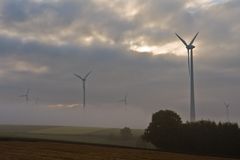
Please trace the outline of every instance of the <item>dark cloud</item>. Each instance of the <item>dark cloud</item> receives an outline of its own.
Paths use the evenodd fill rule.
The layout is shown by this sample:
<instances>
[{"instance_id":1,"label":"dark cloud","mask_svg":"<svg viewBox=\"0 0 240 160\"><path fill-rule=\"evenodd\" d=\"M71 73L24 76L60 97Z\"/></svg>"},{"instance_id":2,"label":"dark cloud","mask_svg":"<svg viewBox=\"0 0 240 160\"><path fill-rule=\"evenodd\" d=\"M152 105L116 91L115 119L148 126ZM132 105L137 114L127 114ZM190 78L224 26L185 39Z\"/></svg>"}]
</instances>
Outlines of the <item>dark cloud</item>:
<instances>
[{"instance_id":1,"label":"dark cloud","mask_svg":"<svg viewBox=\"0 0 240 160\"><path fill-rule=\"evenodd\" d=\"M28 9L27 11L27 5L28 7L29 1L27 0L18 0L16 1L12 0L8 0L10 1L5 1L5 2L2 7L2 9L1 11L3 20L11 22L22 22L28 19L28 18L32 13L31 11L30 13Z\"/></svg>"}]
</instances>

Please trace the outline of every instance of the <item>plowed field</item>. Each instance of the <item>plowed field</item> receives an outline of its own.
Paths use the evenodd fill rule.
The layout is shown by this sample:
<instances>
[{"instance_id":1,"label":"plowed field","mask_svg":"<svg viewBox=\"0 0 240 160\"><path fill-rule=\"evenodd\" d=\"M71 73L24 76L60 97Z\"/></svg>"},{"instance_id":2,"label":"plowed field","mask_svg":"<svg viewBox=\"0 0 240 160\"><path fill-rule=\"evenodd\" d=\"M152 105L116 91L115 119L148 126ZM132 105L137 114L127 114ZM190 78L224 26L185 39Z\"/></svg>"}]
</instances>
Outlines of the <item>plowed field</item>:
<instances>
[{"instance_id":1,"label":"plowed field","mask_svg":"<svg viewBox=\"0 0 240 160\"><path fill-rule=\"evenodd\" d=\"M0 160L227 160L227 158L223 158L203 156L199 156L183 154L179 154L163 152L147 150L130 149L126 148L108 147L91 145L79 144L64 143L56 142L32 142L10 141L0 141Z\"/></svg>"}]
</instances>

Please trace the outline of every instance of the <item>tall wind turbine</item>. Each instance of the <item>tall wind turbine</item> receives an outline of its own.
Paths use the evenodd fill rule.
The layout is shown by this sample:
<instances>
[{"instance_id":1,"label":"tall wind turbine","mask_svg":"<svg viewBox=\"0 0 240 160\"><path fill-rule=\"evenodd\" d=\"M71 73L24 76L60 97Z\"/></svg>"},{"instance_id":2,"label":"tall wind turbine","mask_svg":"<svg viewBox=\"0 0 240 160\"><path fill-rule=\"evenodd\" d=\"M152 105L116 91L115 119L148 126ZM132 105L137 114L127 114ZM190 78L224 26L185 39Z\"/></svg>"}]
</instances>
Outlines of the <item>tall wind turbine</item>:
<instances>
[{"instance_id":1,"label":"tall wind turbine","mask_svg":"<svg viewBox=\"0 0 240 160\"><path fill-rule=\"evenodd\" d=\"M30 89L27 89L26 93L22 95L18 96L24 98L25 98L26 102L30 101L29 100L29 97Z\"/></svg>"},{"instance_id":2,"label":"tall wind turbine","mask_svg":"<svg viewBox=\"0 0 240 160\"><path fill-rule=\"evenodd\" d=\"M74 73L75 76L81 80L82 80L83 86L83 108L85 108L86 100L86 81L88 77L91 73L91 71L89 72L83 77L79 76L81 75L75 74Z\"/></svg>"},{"instance_id":3,"label":"tall wind turbine","mask_svg":"<svg viewBox=\"0 0 240 160\"><path fill-rule=\"evenodd\" d=\"M199 33L199 31L194 37L190 43L188 45L185 40L183 40L176 32L176 35L182 42L186 47L187 48L188 60L188 68L190 79L190 120L191 122L195 121L196 117L195 110L195 104L194 87L194 73L193 66L194 68L193 63L193 50L195 47L193 44L195 40Z\"/></svg>"},{"instance_id":4,"label":"tall wind turbine","mask_svg":"<svg viewBox=\"0 0 240 160\"><path fill-rule=\"evenodd\" d=\"M227 122L229 122L229 110L230 104L228 104L224 102L224 103L226 110Z\"/></svg>"}]
</instances>

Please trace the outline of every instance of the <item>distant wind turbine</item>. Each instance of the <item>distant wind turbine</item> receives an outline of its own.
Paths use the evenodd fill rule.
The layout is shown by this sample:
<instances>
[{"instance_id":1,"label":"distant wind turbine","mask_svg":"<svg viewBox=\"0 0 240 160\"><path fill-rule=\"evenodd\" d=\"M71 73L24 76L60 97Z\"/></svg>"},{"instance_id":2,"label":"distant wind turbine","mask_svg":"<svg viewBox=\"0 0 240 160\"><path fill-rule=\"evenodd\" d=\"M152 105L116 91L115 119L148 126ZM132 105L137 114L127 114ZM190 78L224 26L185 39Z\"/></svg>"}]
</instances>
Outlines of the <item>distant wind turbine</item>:
<instances>
[{"instance_id":1,"label":"distant wind turbine","mask_svg":"<svg viewBox=\"0 0 240 160\"><path fill-rule=\"evenodd\" d=\"M229 122L229 110L230 104L228 104L224 102L225 108L226 108L226 112L227 122Z\"/></svg>"},{"instance_id":2,"label":"distant wind turbine","mask_svg":"<svg viewBox=\"0 0 240 160\"><path fill-rule=\"evenodd\" d=\"M18 96L24 98L25 98L26 102L30 101L29 100L29 97L30 89L27 89L26 93L22 95Z\"/></svg>"},{"instance_id":3,"label":"distant wind turbine","mask_svg":"<svg viewBox=\"0 0 240 160\"><path fill-rule=\"evenodd\" d=\"M82 80L83 86L83 108L85 108L86 102L86 81L88 77L91 73L91 71L89 72L83 77L79 76L81 75L75 74L74 73L75 76L81 80Z\"/></svg>"},{"instance_id":4,"label":"distant wind turbine","mask_svg":"<svg viewBox=\"0 0 240 160\"><path fill-rule=\"evenodd\" d=\"M126 107L128 103L128 95L127 94L122 98L124 99L122 99L118 102L123 102Z\"/></svg>"},{"instance_id":5,"label":"distant wind turbine","mask_svg":"<svg viewBox=\"0 0 240 160\"><path fill-rule=\"evenodd\" d=\"M194 87L194 78L193 61L193 50L195 47L193 44L195 40L199 33L199 31L194 37L190 43L188 45L185 40L183 40L176 32L176 35L182 42L186 47L187 48L188 58L188 68L190 79L190 120L191 122L195 121L196 117L195 110L195 104Z\"/></svg>"}]
</instances>

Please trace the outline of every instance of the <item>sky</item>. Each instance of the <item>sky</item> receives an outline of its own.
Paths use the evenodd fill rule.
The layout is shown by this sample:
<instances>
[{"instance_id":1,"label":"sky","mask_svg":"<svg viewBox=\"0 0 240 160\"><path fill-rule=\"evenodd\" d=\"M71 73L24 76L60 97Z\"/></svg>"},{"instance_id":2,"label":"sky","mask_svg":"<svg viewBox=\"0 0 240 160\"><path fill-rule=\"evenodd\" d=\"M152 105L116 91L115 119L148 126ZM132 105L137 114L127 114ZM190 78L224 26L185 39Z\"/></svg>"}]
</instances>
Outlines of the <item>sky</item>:
<instances>
[{"instance_id":1,"label":"sky","mask_svg":"<svg viewBox=\"0 0 240 160\"><path fill-rule=\"evenodd\" d=\"M64 125L83 126L116 127L146 128L151 120L151 115L162 109L169 109L175 111L181 116L183 121L189 120L189 99L190 86L187 68L187 50L174 34L177 33L189 42L197 32L200 32L195 42L194 57L196 112L197 121L204 119L224 122L227 118L224 102L230 104L230 121L240 123L240 73L240 23L239 19L240 13L240 0L203 0L199 1L185 0L99 0L0 0L0 124ZM82 109L82 82L72 74L76 73L82 75L92 71L86 83L86 108ZM30 100L27 104L19 95L25 94L26 89L30 89ZM126 107L121 100L128 94L128 104Z\"/></svg>"}]
</instances>

